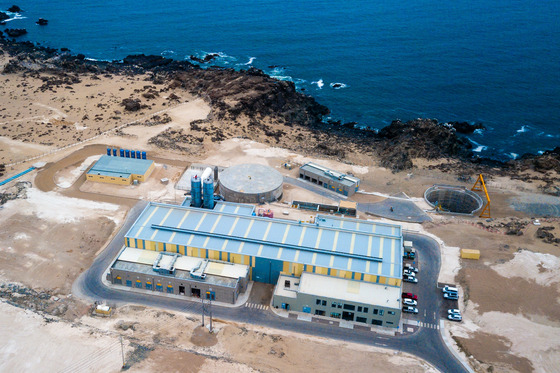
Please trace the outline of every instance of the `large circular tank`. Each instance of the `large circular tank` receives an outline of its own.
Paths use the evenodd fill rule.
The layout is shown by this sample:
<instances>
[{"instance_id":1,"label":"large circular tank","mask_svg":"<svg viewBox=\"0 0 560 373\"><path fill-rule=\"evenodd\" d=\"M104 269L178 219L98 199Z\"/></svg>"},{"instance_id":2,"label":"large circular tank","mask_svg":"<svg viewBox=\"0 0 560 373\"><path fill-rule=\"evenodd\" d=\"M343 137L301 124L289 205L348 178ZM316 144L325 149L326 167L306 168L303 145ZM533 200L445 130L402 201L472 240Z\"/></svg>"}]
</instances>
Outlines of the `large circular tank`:
<instances>
[{"instance_id":1,"label":"large circular tank","mask_svg":"<svg viewBox=\"0 0 560 373\"><path fill-rule=\"evenodd\" d=\"M279 199L282 195L283 177L279 172L270 167L257 164L243 164L230 167L220 173L219 178L219 191L226 201L245 203L256 203L271 202Z\"/></svg>"},{"instance_id":2,"label":"large circular tank","mask_svg":"<svg viewBox=\"0 0 560 373\"><path fill-rule=\"evenodd\" d=\"M473 214L482 208L483 204L483 201L481 197L475 193L463 187L457 186L439 185L435 185L425 190L424 197L426 202L440 212L459 214Z\"/></svg>"}]
</instances>

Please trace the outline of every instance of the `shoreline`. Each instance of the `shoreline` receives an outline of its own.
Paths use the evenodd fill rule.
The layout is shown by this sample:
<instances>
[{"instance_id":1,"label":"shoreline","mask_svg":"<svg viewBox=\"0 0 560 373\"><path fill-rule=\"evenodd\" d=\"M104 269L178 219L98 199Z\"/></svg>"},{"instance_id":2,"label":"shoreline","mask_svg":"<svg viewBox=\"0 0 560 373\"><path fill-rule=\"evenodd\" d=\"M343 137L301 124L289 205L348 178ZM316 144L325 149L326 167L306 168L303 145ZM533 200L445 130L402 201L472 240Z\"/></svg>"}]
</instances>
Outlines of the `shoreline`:
<instances>
[{"instance_id":1,"label":"shoreline","mask_svg":"<svg viewBox=\"0 0 560 373\"><path fill-rule=\"evenodd\" d=\"M311 96L296 90L294 83L275 79L255 68L237 70L214 67L203 68L188 61L178 61L160 56L133 55L124 57L121 61L101 61L89 59L81 54L73 55L69 51L40 46L30 42L19 42L0 37L0 49L6 62L1 66L4 76L16 74L41 80L43 84L39 88L41 92L57 93L59 89L69 89L87 79L93 80L142 78L151 88L137 97L122 100L121 104L125 108L113 116L115 123L103 129L108 130L121 125L124 119L120 113L129 109L138 113L147 108L150 99L168 93L167 99L170 104L176 97L175 90L186 91L190 97L201 97L211 108L211 118L224 124L211 138L212 142L231 137L244 137L310 153L315 153L347 161L350 153L361 153L378 159L380 165L396 172L413 169L418 164L417 160L443 161L429 167L457 174L495 173L499 175L544 182L543 192L560 196L560 190L554 189L554 183L560 181L560 146L541 155L526 154L514 160L503 161L477 156L472 150L474 145L463 135L483 127L462 122L442 123L432 119L418 119L404 123L397 120L378 131L360 128L357 122L342 123L324 118L331 112ZM4 128L0 135L17 139L7 133ZM549 175L549 171L555 171L556 177ZM290 141L280 141L288 137Z\"/></svg>"}]
</instances>

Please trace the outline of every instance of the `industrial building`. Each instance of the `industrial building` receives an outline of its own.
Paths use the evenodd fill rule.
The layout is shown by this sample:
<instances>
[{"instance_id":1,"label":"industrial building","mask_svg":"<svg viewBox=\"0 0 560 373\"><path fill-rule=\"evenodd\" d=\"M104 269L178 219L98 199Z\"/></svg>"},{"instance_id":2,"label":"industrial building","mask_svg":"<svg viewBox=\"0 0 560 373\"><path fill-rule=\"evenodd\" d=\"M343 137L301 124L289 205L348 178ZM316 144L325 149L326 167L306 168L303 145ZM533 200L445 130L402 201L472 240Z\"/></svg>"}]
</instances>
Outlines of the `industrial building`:
<instances>
[{"instance_id":1,"label":"industrial building","mask_svg":"<svg viewBox=\"0 0 560 373\"><path fill-rule=\"evenodd\" d=\"M316 315L380 326L397 327L399 323L401 312L400 303L401 293L399 287L389 286L382 286L365 282L332 277L310 273L303 273L300 278L286 275L280 275L273 297L273 307L289 310L296 310Z\"/></svg>"},{"instance_id":2,"label":"industrial building","mask_svg":"<svg viewBox=\"0 0 560 373\"><path fill-rule=\"evenodd\" d=\"M359 189L360 179L353 176L350 176L311 162L300 167L299 176L300 178L311 182L323 187L337 192L346 196L351 196Z\"/></svg>"},{"instance_id":3,"label":"industrial building","mask_svg":"<svg viewBox=\"0 0 560 373\"><path fill-rule=\"evenodd\" d=\"M211 299L234 304L239 294L245 292L248 282L249 273L248 266L179 255L176 253L160 252L130 248L125 248L112 265L106 279L114 284L177 295L200 297L203 294L211 293Z\"/></svg>"},{"instance_id":4,"label":"industrial building","mask_svg":"<svg viewBox=\"0 0 560 373\"><path fill-rule=\"evenodd\" d=\"M194 260L239 265L247 269L247 279L259 282L278 284L273 300L273 305L301 312L307 312L376 325L396 327L400 316L400 299L403 253L402 227L396 225L317 214L314 224L255 216L254 206L215 200L214 208L192 207L192 197L185 200L182 206L154 203L148 205L125 235L125 245L136 252L149 251L156 255L161 252ZM146 284L148 274L154 276L148 259L141 271L138 262L133 266L121 255L111 270L112 280L130 281L130 287L137 281ZM159 281L162 286L170 286L176 291L177 286L182 286L185 294L193 295L193 287L187 288L186 281L197 282L197 290L207 279L194 279L189 271L189 267L185 265L181 285L173 281L173 275ZM230 301L232 292L218 295ZM235 290L244 291L243 279ZM333 304L340 305L340 313L331 308ZM286 287L286 281L290 281L290 286Z\"/></svg>"},{"instance_id":5,"label":"industrial building","mask_svg":"<svg viewBox=\"0 0 560 373\"><path fill-rule=\"evenodd\" d=\"M86 173L87 180L98 182L102 182L123 185L129 185L135 182L145 182L150 175L155 167L154 161L146 159L121 157L117 156L103 155Z\"/></svg>"},{"instance_id":6,"label":"industrial building","mask_svg":"<svg viewBox=\"0 0 560 373\"><path fill-rule=\"evenodd\" d=\"M219 178L219 191L226 201L245 203L259 203L272 202L281 198L283 191L283 176L277 171L270 167L258 164L243 164L230 167L221 172Z\"/></svg>"}]
</instances>

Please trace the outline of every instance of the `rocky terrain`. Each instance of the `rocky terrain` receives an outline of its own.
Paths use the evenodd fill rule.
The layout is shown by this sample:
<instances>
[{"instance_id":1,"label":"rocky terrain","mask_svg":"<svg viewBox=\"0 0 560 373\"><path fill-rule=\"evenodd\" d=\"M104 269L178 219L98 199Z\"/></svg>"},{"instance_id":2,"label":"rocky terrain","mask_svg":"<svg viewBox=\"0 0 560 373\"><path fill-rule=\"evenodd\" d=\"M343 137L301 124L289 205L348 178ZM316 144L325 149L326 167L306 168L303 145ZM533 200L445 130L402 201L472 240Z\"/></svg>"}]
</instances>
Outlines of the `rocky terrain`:
<instances>
[{"instance_id":1,"label":"rocky terrain","mask_svg":"<svg viewBox=\"0 0 560 373\"><path fill-rule=\"evenodd\" d=\"M0 53L11 57L3 70L4 74L18 73L43 80L41 90L72 89L72 85L80 82L83 76L110 78L115 75L128 76L142 75L147 77L145 89L137 98L126 98L120 103L124 112L136 112L148 107L150 100L164 93L170 101L181 99L173 91L180 90L188 94L204 98L212 107L211 119L221 123L221 128L205 128L203 135L213 142L237 136L279 145L308 153L317 153L340 159L346 159L350 153L358 153L376 158L382 166L396 172L414 168L416 159L432 160L430 167L460 175L484 173L520 179L529 182L539 182L543 192L560 196L560 189L556 186L560 172L560 147L540 155L527 154L516 160L505 162L474 156L471 143L463 136L485 127L481 124L472 125L462 122L440 123L434 119L417 119L406 122L396 120L379 131L363 128L356 122L345 123L323 119L330 111L310 96L297 91L293 82L277 80L254 68L239 71L211 66L203 68L188 61L177 61L160 56L132 55L120 61L107 62L86 60L84 55L72 55L65 47L59 50L35 45L29 42L14 42L0 36ZM190 145L202 143L200 136L177 133L165 133L153 140L169 148L185 149L188 153L189 146L174 145L175 141ZM206 63L212 61L212 56L200 59ZM158 91L154 85L166 86Z\"/></svg>"}]
</instances>

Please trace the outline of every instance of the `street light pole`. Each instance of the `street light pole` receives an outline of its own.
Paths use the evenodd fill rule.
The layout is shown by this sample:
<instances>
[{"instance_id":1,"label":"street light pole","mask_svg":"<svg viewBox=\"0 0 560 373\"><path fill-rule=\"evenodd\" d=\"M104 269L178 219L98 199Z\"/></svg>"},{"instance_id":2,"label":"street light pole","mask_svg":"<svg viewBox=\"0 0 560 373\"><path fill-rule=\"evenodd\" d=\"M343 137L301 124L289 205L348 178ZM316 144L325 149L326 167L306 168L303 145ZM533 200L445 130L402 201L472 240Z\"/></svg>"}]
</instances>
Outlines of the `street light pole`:
<instances>
[{"instance_id":1,"label":"street light pole","mask_svg":"<svg viewBox=\"0 0 560 373\"><path fill-rule=\"evenodd\" d=\"M204 299L201 295L202 307L202 326L204 327L205 324L204 319L205 310L204 309Z\"/></svg>"},{"instance_id":2,"label":"street light pole","mask_svg":"<svg viewBox=\"0 0 560 373\"><path fill-rule=\"evenodd\" d=\"M210 310L209 308L210 314L210 328L209 330L211 334L213 332L212 321L212 290L213 289L209 288L210 294L210 300L209 304Z\"/></svg>"}]
</instances>

